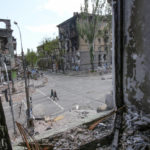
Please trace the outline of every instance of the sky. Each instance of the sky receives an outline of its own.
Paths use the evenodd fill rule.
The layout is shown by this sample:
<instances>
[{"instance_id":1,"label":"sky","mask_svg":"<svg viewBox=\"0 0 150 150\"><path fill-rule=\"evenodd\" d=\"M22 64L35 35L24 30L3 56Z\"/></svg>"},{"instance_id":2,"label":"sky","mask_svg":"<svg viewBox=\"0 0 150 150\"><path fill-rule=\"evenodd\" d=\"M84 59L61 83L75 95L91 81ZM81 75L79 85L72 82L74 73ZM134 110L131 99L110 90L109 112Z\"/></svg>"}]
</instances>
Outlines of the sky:
<instances>
[{"instance_id":1,"label":"sky","mask_svg":"<svg viewBox=\"0 0 150 150\"><path fill-rule=\"evenodd\" d=\"M20 28L22 35L23 48L25 53L27 52L27 48L33 49L35 52L37 46L40 45L43 39L48 37L49 38L53 38L57 36L58 36L58 30L57 25L73 16L73 12L80 12L80 8L83 3L83 0L3 0L1 1L0 10L0 18L3 19L10 19L11 21L11 27L13 31L13 35L17 40L17 51L14 53L20 54L21 52L19 33L18 29L17 28L14 24L15 20L18 24Z\"/></svg>"}]
</instances>

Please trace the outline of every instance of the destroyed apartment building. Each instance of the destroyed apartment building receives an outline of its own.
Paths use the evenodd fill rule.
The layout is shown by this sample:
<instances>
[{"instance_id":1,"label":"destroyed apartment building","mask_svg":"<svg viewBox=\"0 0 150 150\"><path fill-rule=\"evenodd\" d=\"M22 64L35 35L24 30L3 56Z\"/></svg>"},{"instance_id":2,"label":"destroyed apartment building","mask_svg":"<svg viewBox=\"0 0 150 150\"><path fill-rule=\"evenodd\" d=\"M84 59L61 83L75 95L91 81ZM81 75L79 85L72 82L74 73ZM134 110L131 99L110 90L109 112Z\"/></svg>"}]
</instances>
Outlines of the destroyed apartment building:
<instances>
[{"instance_id":1,"label":"destroyed apartment building","mask_svg":"<svg viewBox=\"0 0 150 150\"><path fill-rule=\"evenodd\" d=\"M10 20L6 19L0 19L0 62L1 60L0 72L1 78L3 75L5 80L6 79L5 70L3 63L5 63L7 67L9 75L10 80L11 79L11 75L10 71L12 68L15 72L15 61L14 52L16 49L16 39L12 36L13 30L11 29L11 25Z\"/></svg>"},{"instance_id":2,"label":"destroyed apartment building","mask_svg":"<svg viewBox=\"0 0 150 150\"><path fill-rule=\"evenodd\" d=\"M57 26L59 30L59 36L60 50L65 50L65 58L66 68L70 69L70 70L75 68L76 65L78 65L81 71L82 70L89 70L90 68L90 56L89 52L88 43L84 40L81 37L78 32L78 24L82 23L82 21L81 14L75 12L73 16L67 20L63 22ZM106 40L104 37L96 37L95 41L94 60L94 65L96 69L99 65L101 67L106 65L110 66L112 63L112 57L111 52L112 54L111 45L111 32ZM103 19L103 21L98 23L99 25L99 29L101 29L105 27L107 23L107 20L106 23Z\"/></svg>"}]
</instances>

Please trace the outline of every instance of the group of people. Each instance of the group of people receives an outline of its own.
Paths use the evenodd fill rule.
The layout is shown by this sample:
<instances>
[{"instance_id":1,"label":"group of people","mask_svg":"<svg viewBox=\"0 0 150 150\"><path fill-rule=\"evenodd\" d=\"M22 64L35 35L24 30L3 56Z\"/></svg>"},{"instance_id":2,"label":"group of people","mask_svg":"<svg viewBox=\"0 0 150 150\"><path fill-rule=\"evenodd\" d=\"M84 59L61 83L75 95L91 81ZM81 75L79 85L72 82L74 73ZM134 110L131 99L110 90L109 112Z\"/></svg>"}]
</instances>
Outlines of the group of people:
<instances>
[{"instance_id":1,"label":"group of people","mask_svg":"<svg viewBox=\"0 0 150 150\"><path fill-rule=\"evenodd\" d=\"M59 100L59 98L58 98L56 90L51 89L50 99L51 97L53 100L57 100L55 99Z\"/></svg>"}]
</instances>

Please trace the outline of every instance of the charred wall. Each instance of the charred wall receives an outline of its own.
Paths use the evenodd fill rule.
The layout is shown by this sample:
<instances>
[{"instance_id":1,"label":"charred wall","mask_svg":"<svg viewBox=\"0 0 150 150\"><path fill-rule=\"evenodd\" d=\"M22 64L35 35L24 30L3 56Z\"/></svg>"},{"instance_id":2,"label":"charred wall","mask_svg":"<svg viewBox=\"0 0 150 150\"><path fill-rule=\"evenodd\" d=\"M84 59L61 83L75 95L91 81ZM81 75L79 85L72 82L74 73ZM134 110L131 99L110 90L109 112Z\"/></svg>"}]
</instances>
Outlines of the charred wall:
<instances>
[{"instance_id":1,"label":"charred wall","mask_svg":"<svg viewBox=\"0 0 150 150\"><path fill-rule=\"evenodd\" d=\"M12 35L13 30L11 28L10 20L6 19L0 19L0 23L4 23L5 24L5 28L1 28L1 25L0 28L0 53L3 60L1 61L5 61L7 65L10 65L10 62L13 67L15 65L14 58L14 51L16 48L16 40Z\"/></svg>"},{"instance_id":2,"label":"charred wall","mask_svg":"<svg viewBox=\"0 0 150 150\"><path fill-rule=\"evenodd\" d=\"M149 12L150 8L150 5L147 0L131 0L129 1L125 1L124 4L124 15L125 13L124 22L124 31L125 43L124 48L125 46L124 61L124 92L125 94L124 99L127 105L134 105L138 108L137 109L142 111L146 113L150 113L150 91L149 93L150 85L150 58L149 60L150 54L150 49L149 45L150 41L150 16Z\"/></svg>"},{"instance_id":3,"label":"charred wall","mask_svg":"<svg viewBox=\"0 0 150 150\"><path fill-rule=\"evenodd\" d=\"M77 24L82 24L83 20L84 19L80 19L80 14L76 13L75 12L74 16L60 24L59 26L58 24L59 32L59 36L60 48L63 50L65 50L66 68L72 69L74 68L75 70L75 66L79 66L80 70L88 70L91 68L90 59L89 48L88 44L85 40L81 38L77 30ZM111 64L111 58L112 60L111 53L111 35L109 35L107 41L104 40L104 38L97 38L96 37L95 44L94 65L96 69L98 66L102 66L107 64L109 67ZM104 22L100 22L99 25L100 29L105 27L106 23ZM106 54L106 60L102 59L105 57Z\"/></svg>"},{"instance_id":4,"label":"charred wall","mask_svg":"<svg viewBox=\"0 0 150 150\"><path fill-rule=\"evenodd\" d=\"M121 143L121 149L136 149L134 150L149 149L150 147L150 136L149 138L150 132L150 91L149 93L150 85L150 58L149 60L150 52L149 44L150 42L150 16L149 12L150 8L150 4L148 0L131 0L129 1L125 0L121 0L117 1L113 0L115 13L114 12L115 26L115 49L115 59L116 57L115 66L115 70L116 70L115 74L116 92L115 90L116 96L116 100L117 108L125 104L126 108L126 113L123 114L123 122L122 120L123 125L121 126L122 132L122 138L119 139ZM118 59L116 56L119 56Z\"/></svg>"},{"instance_id":5,"label":"charred wall","mask_svg":"<svg viewBox=\"0 0 150 150\"><path fill-rule=\"evenodd\" d=\"M59 38L60 48L61 50L65 50L65 60L64 60L66 65L65 65L67 69L72 69L72 67L76 65L78 59L77 54L78 49L79 47L79 43L77 30L76 25L76 21L78 14L73 14L75 15L71 18L67 20L59 25L58 24L59 32Z\"/></svg>"}]
</instances>

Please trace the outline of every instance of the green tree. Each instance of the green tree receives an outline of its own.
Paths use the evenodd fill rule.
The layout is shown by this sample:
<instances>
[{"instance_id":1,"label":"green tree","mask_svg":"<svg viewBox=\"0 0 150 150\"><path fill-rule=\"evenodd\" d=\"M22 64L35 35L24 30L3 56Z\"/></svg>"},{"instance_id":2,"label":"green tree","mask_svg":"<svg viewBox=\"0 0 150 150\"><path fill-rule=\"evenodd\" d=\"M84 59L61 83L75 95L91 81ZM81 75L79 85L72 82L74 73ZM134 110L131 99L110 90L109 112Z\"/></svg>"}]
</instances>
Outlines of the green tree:
<instances>
[{"instance_id":1,"label":"green tree","mask_svg":"<svg viewBox=\"0 0 150 150\"><path fill-rule=\"evenodd\" d=\"M104 32L102 30L98 30L100 29L100 24L107 18L106 15L106 13L108 17L109 16L111 12L109 5L107 4L107 0L84 0L84 4L85 5L81 6L81 12L79 18L78 16L78 21L77 26L78 32L81 38L85 40L88 44L89 50L90 58L91 68L93 72L94 70L94 55L95 43L95 39L98 37L104 36ZM92 7L89 7L89 1L91 5L90 6ZM91 8L91 12L90 10Z\"/></svg>"},{"instance_id":2,"label":"green tree","mask_svg":"<svg viewBox=\"0 0 150 150\"><path fill-rule=\"evenodd\" d=\"M42 42L43 48L43 52L47 57L47 55L51 55L55 53L56 53L57 49L58 51L59 43L57 36L55 39L47 38L45 38Z\"/></svg>"},{"instance_id":3,"label":"green tree","mask_svg":"<svg viewBox=\"0 0 150 150\"><path fill-rule=\"evenodd\" d=\"M25 57L27 64L33 67L36 65L37 60L37 56L36 52L32 51L34 50L27 49L27 53Z\"/></svg>"},{"instance_id":4,"label":"green tree","mask_svg":"<svg viewBox=\"0 0 150 150\"><path fill-rule=\"evenodd\" d=\"M49 66L49 65L53 66L51 65L55 62L53 61L58 61L59 57L58 55L59 53L59 41L57 37L53 39L49 38L45 38L41 43L43 44L41 46L42 48L43 49L38 52L38 65L41 66L39 65L43 64L42 67L43 69Z\"/></svg>"}]
</instances>

